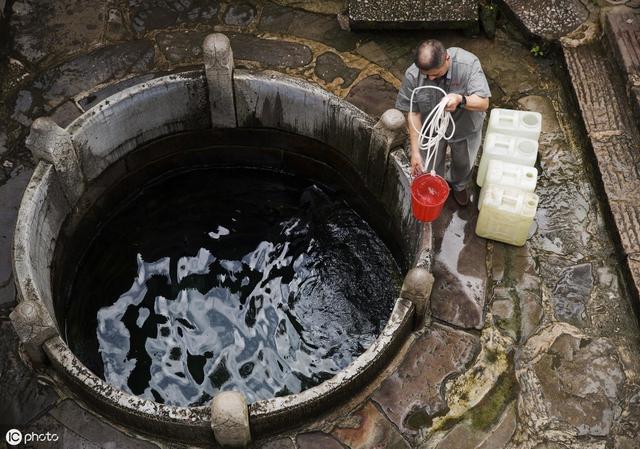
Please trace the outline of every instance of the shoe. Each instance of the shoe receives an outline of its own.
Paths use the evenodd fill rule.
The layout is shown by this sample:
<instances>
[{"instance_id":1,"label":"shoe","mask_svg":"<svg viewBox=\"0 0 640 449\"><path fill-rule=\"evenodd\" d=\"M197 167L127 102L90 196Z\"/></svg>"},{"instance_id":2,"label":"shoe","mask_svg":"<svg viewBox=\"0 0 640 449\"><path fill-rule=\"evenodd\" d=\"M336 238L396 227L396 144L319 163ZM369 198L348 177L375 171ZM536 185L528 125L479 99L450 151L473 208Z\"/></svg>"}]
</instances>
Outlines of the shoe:
<instances>
[{"instance_id":1,"label":"shoe","mask_svg":"<svg viewBox=\"0 0 640 449\"><path fill-rule=\"evenodd\" d=\"M455 201L459 206L464 207L468 205L469 201L469 195L467 190L466 188L462 190L453 190L453 196Z\"/></svg>"}]
</instances>

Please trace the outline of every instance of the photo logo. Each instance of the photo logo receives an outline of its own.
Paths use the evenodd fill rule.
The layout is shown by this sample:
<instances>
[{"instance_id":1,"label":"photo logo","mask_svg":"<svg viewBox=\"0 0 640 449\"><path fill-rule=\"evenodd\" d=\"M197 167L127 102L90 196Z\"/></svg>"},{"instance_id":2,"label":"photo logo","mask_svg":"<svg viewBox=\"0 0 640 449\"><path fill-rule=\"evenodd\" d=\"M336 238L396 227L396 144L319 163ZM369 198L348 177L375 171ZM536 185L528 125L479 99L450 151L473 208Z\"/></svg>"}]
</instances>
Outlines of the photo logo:
<instances>
[{"instance_id":1,"label":"photo logo","mask_svg":"<svg viewBox=\"0 0 640 449\"><path fill-rule=\"evenodd\" d=\"M9 445L14 446L15 446L21 443L23 438L22 434L19 430L15 429L10 429L6 434L6 441Z\"/></svg>"}]
</instances>

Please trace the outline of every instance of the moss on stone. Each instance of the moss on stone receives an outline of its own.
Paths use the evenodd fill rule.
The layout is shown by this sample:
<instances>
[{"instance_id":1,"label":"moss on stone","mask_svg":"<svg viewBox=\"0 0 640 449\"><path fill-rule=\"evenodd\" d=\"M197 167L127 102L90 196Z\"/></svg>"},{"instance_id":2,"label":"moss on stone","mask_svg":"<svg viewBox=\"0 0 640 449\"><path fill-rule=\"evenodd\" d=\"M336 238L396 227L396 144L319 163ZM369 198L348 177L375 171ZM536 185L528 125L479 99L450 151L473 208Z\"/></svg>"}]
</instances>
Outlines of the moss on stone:
<instances>
[{"instance_id":1,"label":"moss on stone","mask_svg":"<svg viewBox=\"0 0 640 449\"><path fill-rule=\"evenodd\" d=\"M493 389L473 408L467 413L464 416L474 428L482 430L487 430L497 421L504 411L509 403L513 401L517 395L518 385L513 371L509 370L502 374L498 379Z\"/></svg>"}]
</instances>

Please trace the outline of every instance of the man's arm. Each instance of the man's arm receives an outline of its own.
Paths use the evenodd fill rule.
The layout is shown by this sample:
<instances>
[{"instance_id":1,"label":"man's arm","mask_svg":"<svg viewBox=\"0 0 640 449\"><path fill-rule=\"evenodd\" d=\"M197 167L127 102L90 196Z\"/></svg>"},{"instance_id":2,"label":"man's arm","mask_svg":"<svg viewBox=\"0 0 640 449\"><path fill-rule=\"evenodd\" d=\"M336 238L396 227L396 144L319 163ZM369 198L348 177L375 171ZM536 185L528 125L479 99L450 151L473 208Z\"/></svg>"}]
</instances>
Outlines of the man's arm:
<instances>
[{"instance_id":1,"label":"man's arm","mask_svg":"<svg viewBox=\"0 0 640 449\"><path fill-rule=\"evenodd\" d=\"M467 103L466 101L465 109L472 111L484 112L488 110L489 106L489 98L481 97L476 94L472 94L474 95L466 96ZM445 110L451 112L455 111L457 107L462 101L463 96L459 94L448 94L449 101Z\"/></svg>"},{"instance_id":2,"label":"man's arm","mask_svg":"<svg viewBox=\"0 0 640 449\"><path fill-rule=\"evenodd\" d=\"M420 147L420 140L418 132L415 129L420 130L422 127L421 112L411 112L407 114L407 124L410 146L411 167L411 171L414 176L423 172L423 162L419 147Z\"/></svg>"}]
</instances>

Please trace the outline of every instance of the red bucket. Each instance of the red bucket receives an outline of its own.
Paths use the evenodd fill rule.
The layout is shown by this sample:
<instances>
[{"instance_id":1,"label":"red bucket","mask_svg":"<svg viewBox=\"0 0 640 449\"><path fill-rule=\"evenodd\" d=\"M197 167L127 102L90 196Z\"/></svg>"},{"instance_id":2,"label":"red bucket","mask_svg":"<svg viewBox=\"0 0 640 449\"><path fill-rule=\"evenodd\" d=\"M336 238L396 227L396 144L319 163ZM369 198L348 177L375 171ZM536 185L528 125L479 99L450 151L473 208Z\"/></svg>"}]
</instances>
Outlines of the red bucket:
<instances>
[{"instance_id":1,"label":"red bucket","mask_svg":"<svg viewBox=\"0 0 640 449\"><path fill-rule=\"evenodd\" d=\"M431 222L438 218L444 204L448 197L450 189L445 179L439 176L425 173L418 176L414 179L411 185L412 197L412 208L415 218L420 221L427 222Z\"/></svg>"}]
</instances>

